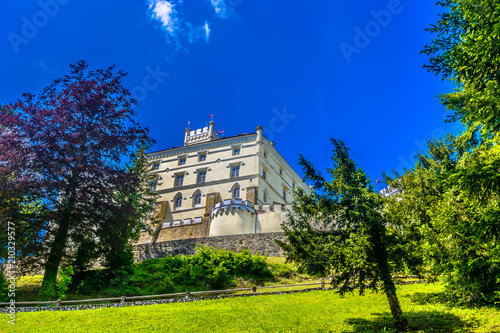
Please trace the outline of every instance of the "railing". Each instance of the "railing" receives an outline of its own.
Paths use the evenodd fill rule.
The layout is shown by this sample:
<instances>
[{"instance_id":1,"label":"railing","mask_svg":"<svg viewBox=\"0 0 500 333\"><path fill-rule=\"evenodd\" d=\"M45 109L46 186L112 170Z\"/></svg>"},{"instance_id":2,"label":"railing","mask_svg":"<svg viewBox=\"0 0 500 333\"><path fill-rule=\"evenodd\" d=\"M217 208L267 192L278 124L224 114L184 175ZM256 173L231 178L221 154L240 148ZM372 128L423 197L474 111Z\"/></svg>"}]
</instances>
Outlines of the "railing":
<instances>
[{"instance_id":1,"label":"railing","mask_svg":"<svg viewBox=\"0 0 500 333\"><path fill-rule=\"evenodd\" d=\"M242 288L222 290L189 292L182 293L177 293L154 295L132 296L125 296L110 298L75 300L70 300L64 301L60 300L54 301L33 301L15 302L16 307L19 305L56 304L56 308L64 304L85 303L96 302L108 302L119 301L123 304L125 301L146 299L159 298L188 297L198 295L213 295L231 293L243 291L252 291L253 294L257 293L257 289L285 288L300 287L317 285L321 285L321 290L325 290L325 280L323 279L319 282L315 282L299 284L282 285L272 286L256 286L248 288ZM396 276L392 279L419 278L415 275L408 275L406 276ZM0 306L7 306L11 304L10 302L2 302Z\"/></svg>"},{"instance_id":2,"label":"railing","mask_svg":"<svg viewBox=\"0 0 500 333\"><path fill-rule=\"evenodd\" d=\"M281 288L300 287L304 286L321 285L321 289L325 291L325 281L323 280L320 282L288 285L249 287L251 288L242 288L222 290L189 292L182 293L177 293L154 295L132 296L126 296L110 298L75 300L70 300L64 301L60 300L54 301L33 301L15 302L16 307L19 305L56 304L56 308L64 304L84 303L97 302L107 302L120 301L120 303L124 303L125 301L146 299L159 298L188 297L198 295L213 295L231 293L243 291L252 291L252 293L256 293L258 289ZM0 306L10 305L12 303L6 302L2 302Z\"/></svg>"}]
</instances>

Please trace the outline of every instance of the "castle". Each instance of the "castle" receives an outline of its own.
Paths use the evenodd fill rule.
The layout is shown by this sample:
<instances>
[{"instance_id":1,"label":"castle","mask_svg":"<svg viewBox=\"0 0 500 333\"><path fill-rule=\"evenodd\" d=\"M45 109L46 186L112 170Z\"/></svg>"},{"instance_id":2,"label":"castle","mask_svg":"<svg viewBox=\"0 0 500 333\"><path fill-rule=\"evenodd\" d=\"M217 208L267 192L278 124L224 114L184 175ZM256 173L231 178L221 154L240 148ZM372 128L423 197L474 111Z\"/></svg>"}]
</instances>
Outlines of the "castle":
<instances>
[{"instance_id":1,"label":"castle","mask_svg":"<svg viewBox=\"0 0 500 333\"><path fill-rule=\"evenodd\" d=\"M183 146L150 153L146 156L159 180L151 182L151 188L159 195L155 206L160 221L149 226L156 231L155 236L142 231L138 245L193 239L210 238L227 240L230 235L266 234L282 232L280 225L286 218L287 210L291 209L292 191L300 187L310 194L310 189L301 178L277 151L273 143L264 137L262 127L257 125L256 132L225 137L221 137L215 129L215 123L210 121L209 126L194 130L185 129Z\"/></svg>"}]
</instances>

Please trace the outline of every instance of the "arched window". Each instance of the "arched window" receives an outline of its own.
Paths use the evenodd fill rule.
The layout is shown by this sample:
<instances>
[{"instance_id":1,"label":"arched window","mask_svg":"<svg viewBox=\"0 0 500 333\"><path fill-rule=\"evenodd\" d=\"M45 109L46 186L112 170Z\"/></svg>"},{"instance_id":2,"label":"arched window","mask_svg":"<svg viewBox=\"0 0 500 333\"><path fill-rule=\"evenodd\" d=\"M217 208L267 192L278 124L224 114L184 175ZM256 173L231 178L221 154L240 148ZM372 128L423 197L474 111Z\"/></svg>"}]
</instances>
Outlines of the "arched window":
<instances>
[{"instance_id":1,"label":"arched window","mask_svg":"<svg viewBox=\"0 0 500 333\"><path fill-rule=\"evenodd\" d=\"M182 202L183 198L181 194L178 194L175 199L174 202L175 211L176 210L178 210L182 208Z\"/></svg>"},{"instance_id":2,"label":"arched window","mask_svg":"<svg viewBox=\"0 0 500 333\"><path fill-rule=\"evenodd\" d=\"M234 187L232 192L233 196L233 199L238 198L240 198L240 187L241 186L237 185L235 186Z\"/></svg>"},{"instance_id":3,"label":"arched window","mask_svg":"<svg viewBox=\"0 0 500 333\"><path fill-rule=\"evenodd\" d=\"M194 196L193 202L193 206L196 207L200 207L201 205L201 198L202 196L200 191L198 191Z\"/></svg>"}]
</instances>

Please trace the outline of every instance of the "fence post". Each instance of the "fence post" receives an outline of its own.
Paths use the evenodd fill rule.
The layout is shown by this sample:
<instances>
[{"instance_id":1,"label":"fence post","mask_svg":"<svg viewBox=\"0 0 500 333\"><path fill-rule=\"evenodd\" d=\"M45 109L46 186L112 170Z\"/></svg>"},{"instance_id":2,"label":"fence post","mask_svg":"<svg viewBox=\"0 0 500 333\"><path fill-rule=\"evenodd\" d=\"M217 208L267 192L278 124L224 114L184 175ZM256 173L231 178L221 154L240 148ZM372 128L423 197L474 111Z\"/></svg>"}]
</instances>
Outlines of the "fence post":
<instances>
[{"instance_id":1,"label":"fence post","mask_svg":"<svg viewBox=\"0 0 500 333\"><path fill-rule=\"evenodd\" d=\"M256 291L257 287L255 286L252 287L252 292L255 293L256 293Z\"/></svg>"},{"instance_id":2,"label":"fence post","mask_svg":"<svg viewBox=\"0 0 500 333\"><path fill-rule=\"evenodd\" d=\"M325 282L324 278L322 279L321 280L321 290L323 290L324 292L325 288Z\"/></svg>"},{"instance_id":3,"label":"fence post","mask_svg":"<svg viewBox=\"0 0 500 333\"><path fill-rule=\"evenodd\" d=\"M124 296L122 296L120 302L120 304L124 304L126 299L126 297Z\"/></svg>"},{"instance_id":4,"label":"fence post","mask_svg":"<svg viewBox=\"0 0 500 333\"><path fill-rule=\"evenodd\" d=\"M58 299L56 303L56 308L59 308L61 305L61 299Z\"/></svg>"},{"instance_id":5,"label":"fence post","mask_svg":"<svg viewBox=\"0 0 500 333\"><path fill-rule=\"evenodd\" d=\"M188 291L186 291L186 293L185 297L188 298L190 297L190 292Z\"/></svg>"}]
</instances>

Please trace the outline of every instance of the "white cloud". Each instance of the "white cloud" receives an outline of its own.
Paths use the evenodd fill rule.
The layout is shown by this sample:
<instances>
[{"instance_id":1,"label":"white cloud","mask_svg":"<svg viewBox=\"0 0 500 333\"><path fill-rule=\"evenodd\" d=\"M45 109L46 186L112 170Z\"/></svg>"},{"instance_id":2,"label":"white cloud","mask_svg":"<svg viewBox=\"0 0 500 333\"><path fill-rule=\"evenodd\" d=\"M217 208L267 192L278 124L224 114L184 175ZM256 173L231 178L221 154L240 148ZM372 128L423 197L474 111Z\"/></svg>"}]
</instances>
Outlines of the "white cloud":
<instances>
[{"instance_id":1,"label":"white cloud","mask_svg":"<svg viewBox=\"0 0 500 333\"><path fill-rule=\"evenodd\" d=\"M149 4L149 12L150 18L161 23L162 27L167 33L167 39L169 42L173 40L176 45L176 49L182 49L181 41L187 39L187 43L192 43L200 39L204 39L208 42L211 31L207 21L205 21L204 25L194 27L191 23L183 18L176 9L176 6L182 5L182 0L171 0L170 2L166 0L147 0Z\"/></svg>"},{"instance_id":2,"label":"white cloud","mask_svg":"<svg viewBox=\"0 0 500 333\"><path fill-rule=\"evenodd\" d=\"M189 43L192 43L200 39L204 39L208 42L210 34L211 31L207 22L202 26L194 27L188 22L187 21L186 26L187 26L189 31L187 32L188 40Z\"/></svg>"},{"instance_id":3,"label":"white cloud","mask_svg":"<svg viewBox=\"0 0 500 333\"><path fill-rule=\"evenodd\" d=\"M216 15L220 18L224 18L224 19L229 17L229 12L228 12L225 0L211 0L211 3L214 8Z\"/></svg>"},{"instance_id":4,"label":"white cloud","mask_svg":"<svg viewBox=\"0 0 500 333\"><path fill-rule=\"evenodd\" d=\"M169 2L165 0L149 0L149 9L151 12L152 18L162 23L162 25L165 29L169 33L171 37L176 38L177 36L177 31L180 27L179 20L177 16L177 12L174 7L174 4Z\"/></svg>"},{"instance_id":5,"label":"white cloud","mask_svg":"<svg viewBox=\"0 0 500 333\"><path fill-rule=\"evenodd\" d=\"M208 22L206 21L204 26L203 27L205 31L205 36L207 43L208 41L211 30L209 29Z\"/></svg>"}]
</instances>

